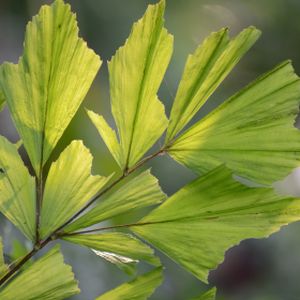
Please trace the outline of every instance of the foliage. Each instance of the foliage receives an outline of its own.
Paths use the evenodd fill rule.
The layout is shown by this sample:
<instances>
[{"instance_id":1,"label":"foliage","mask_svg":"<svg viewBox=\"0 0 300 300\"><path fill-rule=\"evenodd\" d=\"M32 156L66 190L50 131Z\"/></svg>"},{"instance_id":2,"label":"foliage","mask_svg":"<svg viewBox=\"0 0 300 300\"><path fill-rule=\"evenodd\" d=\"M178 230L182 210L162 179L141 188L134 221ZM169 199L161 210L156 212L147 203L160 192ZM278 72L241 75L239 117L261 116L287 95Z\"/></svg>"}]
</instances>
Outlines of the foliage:
<instances>
[{"instance_id":1,"label":"foliage","mask_svg":"<svg viewBox=\"0 0 300 300\"><path fill-rule=\"evenodd\" d=\"M102 116L88 110L87 114L98 131L120 168L121 176L113 174L107 177L91 174L93 156L81 141L74 141L63 151L55 162L49 161L49 171L44 167L50 155L81 104L101 64L101 60L78 35L76 19L69 6L61 0L55 0L52 5L43 7L28 25L26 31L23 55L17 64L5 63L0 67L0 110L6 103L35 173L32 177L18 153L19 144L12 144L4 137L0 137L0 212L19 229L32 244L32 250L27 253L20 247L21 257L14 256L15 260L10 266L4 261L2 239L0 237L0 298L6 300L63 299L80 292L70 267L64 263L59 246L55 246L36 260L29 262L41 250L56 240L64 240L89 248L97 255L136 277L131 281L101 295L96 299L147 299L162 281L163 275L161 264L151 245L167 255L202 281L207 282L208 273L222 262L226 250L245 239L267 237L285 225L300 219L300 199L276 194L272 187L273 182L282 178L300 164L300 134L293 125L300 101L300 82L289 61L282 63L231 97L211 113L190 127L191 120L261 34L255 27L248 27L231 40L228 35L228 29L223 29L210 35L187 60L168 121L157 93L173 52L173 38L164 27L164 1L149 6L143 18L134 24L129 37L108 64L112 112L116 127L116 132ZM145 164L159 155L167 154L201 176L167 198L149 169L138 172ZM134 223L88 228L119 215L155 206L145 217ZM155 269L142 275L138 275L136 265L143 260ZM163 145L148 156L144 156L162 136L165 131L166 135ZM253 188L236 181L236 174L262 186ZM214 288L193 299L214 299L216 292Z\"/></svg>"}]
</instances>

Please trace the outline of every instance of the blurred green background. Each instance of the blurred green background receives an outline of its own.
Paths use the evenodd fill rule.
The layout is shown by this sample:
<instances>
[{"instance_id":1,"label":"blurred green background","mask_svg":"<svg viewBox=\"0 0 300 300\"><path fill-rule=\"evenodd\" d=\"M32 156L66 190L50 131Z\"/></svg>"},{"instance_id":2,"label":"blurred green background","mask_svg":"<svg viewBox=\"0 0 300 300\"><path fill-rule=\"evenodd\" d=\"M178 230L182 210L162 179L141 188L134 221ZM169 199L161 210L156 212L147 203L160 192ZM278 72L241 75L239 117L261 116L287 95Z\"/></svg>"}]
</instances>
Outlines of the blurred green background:
<instances>
[{"instance_id":1,"label":"blurred green background","mask_svg":"<svg viewBox=\"0 0 300 300\"><path fill-rule=\"evenodd\" d=\"M244 58L213 96L203 110L197 115L198 119L257 76L273 67L285 59L292 59L295 68L300 74L300 0L251 0L247 1L231 0L167 0L166 27L175 37L175 48L174 55L159 93L168 113L183 69L185 59L208 34L223 27L229 27L233 36L248 25L254 25L263 31L262 37ZM295 223L285 228L267 240L247 240L227 252L224 263L215 271L211 272L210 283L218 287L218 299L251 300L300 300L300 224ZM77 13L81 35L100 56L104 62L110 59L118 47L123 44L130 31L131 26L144 12L148 4L157 2L145 0L69 0L73 10ZM85 101L50 159L55 160L60 151L73 139L82 139L95 156L93 168L94 173L106 175L117 170L117 166L85 114L84 106L103 114L111 121L106 63L104 63ZM122 282L131 279L115 267L97 257L90 250L64 243L63 248L66 261L72 264L82 291L81 295L71 298L89 300ZM37 13L40 6L51 1L29 0L0 0L0 61L16 61L21 54L25 25L32 16ZM164 284L158 289L151 299L186 300L208 288L166 257L161 256L166 267ZM160 180L163 189L169 196L194 177L193 173L175 163L168 157L158 158L151 164L153 172ZM300 171L296 171L276 187L288 194L300 195ZM18 137L10 119L7 108L0 115L0 133L6 136L12 141L17 141ZM0 216L0 234L4 237L7 253L11 248L11 236L22 241L22 236ZM28 163L28 159L23 151L24 160ZM125 217L115 222L127 221Z\"/></svg>"}]
</instances>

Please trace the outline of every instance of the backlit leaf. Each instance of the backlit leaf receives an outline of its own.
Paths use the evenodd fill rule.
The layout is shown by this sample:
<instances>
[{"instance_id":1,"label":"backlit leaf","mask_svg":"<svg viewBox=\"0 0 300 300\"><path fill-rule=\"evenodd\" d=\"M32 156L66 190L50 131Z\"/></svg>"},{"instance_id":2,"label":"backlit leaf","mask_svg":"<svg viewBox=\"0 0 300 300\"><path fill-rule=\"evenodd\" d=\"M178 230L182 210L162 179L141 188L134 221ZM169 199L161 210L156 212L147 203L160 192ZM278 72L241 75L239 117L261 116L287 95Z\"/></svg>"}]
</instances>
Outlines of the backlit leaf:
<instances>
[{"instance_id":1,"label":"backlit leaf","mask_svg":"<svg viewBox=\"0 0 300 300\"><path fill-rule=\"evenodd\" d=\"M161 190L156 178L150 174L150 170L147 170L132 179L117 190L106 197L101 201L97 203L95 207L66 227L64 231L69 232L75 231L79 229L84 228L111 218L124 213L149 206L161 203L166 198L165 194Z\"/></svg>"},{"instance_id":2,"label":"backlit leaf","mask_svg":"<svg viewBox=\"0 0 300 300\"><path fill-rule=\"evenodd\" d=\"M25 234L27 238L34 240L35 236L35 208L36 204L35 201L36 197L35 186L35 180L29 173L18 153L16 145L12 144L4 137L0 136L0 211L20 230Z\"/></svg>"},{"instance_id":3,"label":"backlit leaf","mask_svg":"<svg viewBox=\"0 0 300 300\"><path fill-rule=\"evenodd\" d=\"M255 42L260 35L260 31L253 27L249 27L243 31L231 41L228 36L227 29L223 29L218 32L213 33L196 49L195 53L189 56L185 68L176 96L172 109L170 119L170 123L167 132L166 142L172 140L177 133L181 131L203 105L243 56Z\"/></svg>"},{"instance_id":4,"label":"backlit leaf","mask_svg":"<svg viewBox=\"0 0 300 300\"><path fill-rule=\"evenodd\" d=\"M46 161L83 100L100 66L101 62L99 58L93 51L89 49L84 41L78 37L78 29L75 15L71 13L70 6L61 0L57 0L50 6L42 6L40 13L27 25L24 46L24 52L17 65L9 63L4 63L1 68L0 75L0 81L8 106L17 129L22 139L36 173L39 174L40 168Z\"/></svg>"},{"instance_id":5,"label":"backlit leaf","mask_svg":"<svg viewBox=\"0 0 300 300\"><path fill-rule=\"evenodd\" d=\"M106 184L110 177L94 176L91 175L92 160L93 158L88 149L83 144L81 141L73 141L62 153L57 161L53 163L49 171L45 186L41 215L40 236L44 238L56 229L63 224L86 204L87 201L92 197Z\"/></svg>"},{"instance_id":6,"label":"backlit leaf","mask_svg":"<svg viewBox=\"0 0 300 300\"><path fill-rule=\"evenodd\" d=\"M147 300L154 291L161 283L163 279L161 267L156 269L139 277L127 283L125 283L116 288L112 290L107 292L96 299L97 300Z\"/></svg>"},{"instance_id":7,"label":"backlit leaf","mask_svg":"<svg viewBox=\"0 0 300 300\"><path fill-rule=\"evenodd\" d=\"M143 18L133 25L131 33L124 46L118 49L115 55L108 64L109 72L111 101L112 105L112 111L118 130L120 141L120 150L117 150L115 133L110 129L104 120L99 118L96 125L110 150L113 149L112 153L122 168L132 167L159 138L167 126L167 119L165 115L163 105L156 95L169 62L172 52L173 39L163 27L164 22L163 17L165 2L163 0L158 4L149 6Z\"/></svg>"},{"instance_id":8,"label":"backlit leaf","mask_svg":"<svg viewBox=\"0 0 300 300\"><path fill-rule=\"evenodd\" d=\"M79 293L79 290L70 266L64 264L62 255L59 250L59 246L56 246L30 266L22 272L6 286L0 292L0 299L7 300L62 300Z\"/></svg>"},{"instance_id":9,"label":"backlit leaf","mask_svg":"<svg viewBox=\"0 0 300 300\"><path fill-rule=\"evenodd\" d=\"M206 172L223 163L224 163L238 175L263 184L269 184L284 177L294 168L300 165L300 132L293 126L297 115L300 101L300 82L289 61L285 62L261 77L229 99L214 111L198 122L177 139L174 144L170 147L169 152L174 159L201 174Z\"/></svg>"},{"instance_id":10,"label":"backlit leaf","mask_svg":"<svg viewBox=\"0 0 300 300\"><path fill-rule=\"evenodd\" d=\"M154 251L144 243L130 235L122 233L114 232L113 233L95 234L90 234L72 235L63 237L63 239L73 243L79 244L99 251L103 251L110 252L127 257L132 259L139 260L143 260L153 265L159 266L160 262L158 258L154 256Z\"/></svg>"},{"instance_id":11,"label":"backlit leaf","mask_svg":"<svg viewBox=\"0 0 300 300\"><path fill-rule=\"evenodd\" d=\"M138 226L131 227L133 231L158 248L201 280L206 281L209 271L216 268L223 260L225 251L245 239L266 237L279 230L281 226L300 219L300 199L286 198L275 194L272 189L264 188L250 188L241 184L233 179L230 171L223 166L221 166L189 184L177 192L160 206L139 222Z\"/></svg>"}]
</instances>

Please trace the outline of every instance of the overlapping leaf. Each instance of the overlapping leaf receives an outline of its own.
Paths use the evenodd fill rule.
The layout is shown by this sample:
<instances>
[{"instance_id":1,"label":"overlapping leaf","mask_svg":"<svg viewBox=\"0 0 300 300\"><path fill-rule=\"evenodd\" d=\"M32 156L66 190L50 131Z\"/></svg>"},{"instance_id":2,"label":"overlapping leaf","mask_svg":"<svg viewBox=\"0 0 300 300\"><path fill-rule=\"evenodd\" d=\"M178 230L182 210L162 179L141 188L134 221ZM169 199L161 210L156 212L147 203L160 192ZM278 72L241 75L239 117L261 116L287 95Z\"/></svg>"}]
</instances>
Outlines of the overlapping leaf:
<instances>
[{"instance_id":1,"label":"overlapping leaf","mask_svg":"<svg viewBox=\"0 0 300 300\"><path fill-rule=\"evenodd\" d=\"M57 245L46 254L25 270L0 291L0 299L7 300L62 300L79 293L78 287L70 266L64 264L62 255Z\"/></svg>"},{"instance_id":2,"label":"overlapping leaf","mask_svg":"<svg viewBox=\"0 0 300 300\"><path fill-rule=\"evenodd\" d=\"M199 295L201 296L195 297L190 300L215 300L216 294L216 288L213 288L203 294Z\"/></svg>"},{"instance_id":3,"label":"overlapping leaf","mask_svg":"<svg viewBox=\"0 0 300 300\"><path fill-rule=\"evenodd\" d=\"M84 204L100 190L110 178L109 177L95 176L91 176L92 156L87 148L83 144L81 141L73 141L63 152L55 163L54 162L50 168L45 187L41 215L40 236L44 238L60 226L65 222L84 206Z\"/></svg>"},{"instance_id":4,"label":"overlapping leaf","mask_svg":"<svg viewBox=\"0 0 300 300\"><path fill-rule=\"evenodd\" d=\"M249 238L260 238L265 237L278 230L282 226L300 219L300 199L286 198L275 194L272 189L262 188L249 188L233 180L231 172L223 166L221 166L196 180L184 187L147 216L140 221L140 225L132 227L133 231L144 238L192 273L201 280L205 281L209 271L215 268L222 262L225 251L242 240Z\"/></svg>"},{"instance_id":5,"label":"overlapping leaf","mask_svg":"<svg viewBox=\"0 0 300 300\"><path fill-rule=\"evenodd\" d=\"M2 237L0 237L0 279L6 271L7 271L8 267L5 263L4 261L3 250Z\"/></svg>"},{"instance_id":6,"label":"overlapping leaf","mask_svg":"<svg viewBox=\"0 0 300 300\"><path fill-rule=\"evenodd\" d=\"M94 234L90 234L74 235L66 236L62 239L85 246L98 251L103 251L113 253L139 261L142 260L154 265L158 266L160 262L158 258L154 256L153 250L139 240L130 235L122 233L112 232L114 233Z\"/></svg>"},{"instance_id":7,"label":"overlapping leaf","mask_svg":"<svg viewBox=\"0 0 300 300\"><path fill-rule=\"evenodd\" d=\"M177 139L169 150L170 155L179 162L200 173L204 173L219 165L224 163L237 174L260 183L269 184L284 177L294 168L300 165L300 132L293 126L297 115L300 101L300 82L289 61L285 62L261 77L229 99L206 117L198 122Z\"/></svg>"},{"instance_id":8,"label":"overlapping leaf","mask_svg":"<svg viewBox=\"0 0 300 300\"><path fill-rule=\"evenodd\" d=\"M169 62L171 56L173 39L163 27L163 15L166 2L162 1L158 4L149 6L143 18L133 25L131 33L124 46L119 49L109 63L110 91L111 95L112 111L118 130L120 141L119 145L117 141L116 135L102 117L91 116L94 122L108 147L119 164L123 168L130 167L134 165L157 140L161 136L167 125L167 121L162 103L158 99L156 95Z\"/></svg>"},{"instance_id":9,"label":"overlapping leaf","mask_svg":"<svg viewBox=\"0 0 300 300\"><path fill-rule=\"evenodd\" d=\"M40 11L27 26L24 47L24 53L17 65L9 63L2 65L0 73L0 82L10 110L13 120L22 139L36 173L39 174L41 166L44 164L77 110L88 90L101 64L99 57L91 50L87 48L86 43L78 37L78 29L75 16L70 10L70 6L65 4L62 0L57 0L50 6L43 6Z\"/></svg>"},{"instance_id":10,"label":"overlapping leaf","mask_svg":"<svg viewBox=\"0 0 300 300\"><path fill-rule=\"evenodd\" d=\"M147 170L132 179L116 191L107 196L104 200L100 202L91 210L81 217L76 220L65 228L65 232L71 232L79 229L84 228L103 221L126 212L157 204L161 203L166 197L160 188L157 179L151 175L150 170Z\"/></svg>"},{"instance_id":11,"label":"overlapping leaf","mask_svg":"<svg viewBox=\"0 0 300 300\"><path fill-rule=\"evenodd\" d=\"M28 171L18 153L16 145L12 144L4 137L0 136L0 211L20 230L30 239L33 240L35 236L35 201L36 197L35 190L35 182L33 177L31 177Z\"/></svg>"},{"instance_id":12,"label":"overlapping leaf","mask_svg":"<svg viewBox=\"0 0 300 300\"><path fill-rule=\"evenodd\" d=\"M255 42L261 33L253 27L249 27L243 31L235 38L231 41L229 40L227 29L223 29L218 32L211 34L196 50L194 54L189 56L185 68L173 105L170 118L170 124L167 131L166 144L175 137L177 133L181 131L203 105L209 97L216 89L248 50Z\"/></svg>"},{"instance_id":13,"label":"overlapping leaf","mask_svg":"<svg viewBox=\"0 0 300 300\"><path fill-rule=\"evenodd\" d=\"M125 283L114 289L100 296L95 300L147 300L154 291L161 283L163 279L162 274L162 268L157 268L157 269L138 277L132 281Z\"/></svg>"}]
</instances>

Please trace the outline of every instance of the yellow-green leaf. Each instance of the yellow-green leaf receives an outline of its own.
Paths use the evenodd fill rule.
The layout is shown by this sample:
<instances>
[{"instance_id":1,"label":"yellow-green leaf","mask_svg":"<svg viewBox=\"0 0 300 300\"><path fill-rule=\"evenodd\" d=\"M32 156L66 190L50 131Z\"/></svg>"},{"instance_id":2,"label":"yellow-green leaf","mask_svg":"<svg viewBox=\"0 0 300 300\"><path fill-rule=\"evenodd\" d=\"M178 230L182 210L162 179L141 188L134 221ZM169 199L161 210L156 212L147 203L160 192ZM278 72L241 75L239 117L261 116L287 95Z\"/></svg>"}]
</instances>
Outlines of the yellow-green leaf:
<instances>
[{"instance_id":1,"label":"yellow-green leaf","mask_svg":"<svg viewBox=\"0 0 300 300\"><path fill-rule=\"evenodd\" d=\"M212 34L196 49L195 53L189 56L182 77L171 112L170 123L167 131L166 144L175 137L193 117L222 82L242 57L256 41L260 35L260 31L253 27L249 27L243 31L231 41L229 40L227 29L223 29L218 32Z\"/></svg>"},{"instance_id":2,"label":"yellow-green leaf","mask_svg":"<svg viewBox=\"0 0 300 300\"><path fill-rule=\"evenodd\" d=\"M41 215L40 234L42 238L44 238L64 223L85 205L88 200L92 197L106 184L110 177L94 176L91 175L92 161L93 158L88 149L85 147L81 141L73 141L62 153L57 161L51 165L46 182L45 187Z\"/></svg>"},{"instance_id":3,"label":"yellow-green leaf","mask_svg":"<svg viewBox=\"0 0 300 300\"><path fill-rule=\"evenodd\" d=\"M0 292L0 299L7 300L62 300L67 298L80 292L70 266L64 264L62 255L59 250L59 246L56 246L29 267L23 271L5 287Z\"/></svg>"},{"instance_id":4,"label":"yellow-green leaf","mask_svg":"<svg viewBox=\"0 0 300 300\"><path fill-rule=\"evenodd\" d=\"M82 228L84 228L111 218L129 211L131 212L138 209L161 203L166 198L165 194L161 190L156 178L150 174L150 170L148 170L143 172L131 180L96 204L96 206L84 215L76 220L65 228L64 231L68 232L72 232Z\"/></svg>"},{"instance_id":5,"label":"yellow-green leaf","mask_svg":"<svg viewBox=\"0 0 300 300\"><path fill-rule=\"evenodd\" d=\"M232 178L232 173L223 166L221 166L189 184L177 192L160 206L139 222L141 224L131 227L134 232L158 248L201 280L206 281L209 271L216 268L223 260L225 251L245 239L266 237L280 229L280 227L300 219L300 200L277 195L272 189L264 188L250 188L239 183Z\"/></svg>"},{"instance_id":6,"label":"yellow-green leaf","mask_svg":"<svg viewBox=\"0 0 300 300\"><path fill-rule=\"evenodd\" d=\"M198 122L177 139L169 150L170 155L177 161L202 174L223 163L224 163L238 175L263 184L269 184L284 177L294 168L300 165L300 133L294 126L295 119L298 113L300 100L300 81L289 62L285 62L261 77L229 99L214 111Z\"/></svg>"},{"instance_id":7,"label":"yellow-green leaf","mask_svg":"<svg viewBox=\"0 0 300 300\"><path fill-rule=\"evenodd\" d=\"M8 106L17 129L22 139L36 173L39 174L40 168L46 161L83 100L100 66L101 62L99 58L93 51L89 49L84 41L78 37L78 29L75 15L71 13L70 6L61 0L57 0L50 6L43 6L37 16L33 17L32 21L27 25L24 46L24 52L17 65L9 63L4 63L1 68L0 75L0 81Z\"/></svg>"},{"instance_id":8,"label":"yellow-green leaf","mask_svg":"<svg viewBox=\"0 0 300 300\"><path fill-rule=\"evenodd\" d=\"M35 236L35 211L36 203L35 180L29 173L18 153L17 146L11 143L4 137L0 136L0 211L20 230L24 233L27 238L34 240Z\"/></svg>"},{"instance_id":9,"label":"yellow-green leaf","mask_svg":"<svg viewBox=\"0 0 300 300\"><path fill-rule=\"evenodd\" d=\"M118 157L118 162L122 168L132 167L159 138L167 126L167 119L165 115L163 105L156 95L169 62L172 52L173 38L163 26L164 22L163 16L164 12L165 4L164 0L158 4L149 6L143 18L133 25L131 33L124 46L118 49L115 55L108 64L109 69L110 89L112 107L112 111L118 130L120 141L120 154L113 153L114 157ZM117 149L116 145L115 134L104 121L99 120L97 127L106 142L109 149Z\"/></svg>"},{"instance_id":10,"label":"yellow-green leaf","mask_svg":"<svg viewBox=\"0 0 300 300\"><path fill-rule=\"evenodd\" d=\"M200 296L192 298L191 300L215 300L216 294L216 288L213 288L209 290L203 294L200 295Z\"/></svg>"},{"instance_id":11,"label":"yellow-green leaf","mask_svg":"<svg viewBox=\"0 0 300 300\"><path fill-rule=\"evenodd\" d=\"M162 268L158 268L141 276L140 276L133 280L127 283L125 283L114 289L105 293L97 298L95 300L147 300L154 291L161 283L163 279Z\"/></svg>"},{"instance_id":12,"label":"yellow-green leaf","mask_svg":"<svg viewBox=\"0 0 300 300\"><path fill-rule=\"evenodd\" d=\"M2 237L0 237L0 278L4 275L8 268L8 267L5 263L4 261L3 250Z\"/></svg>"},{"instance_id":13,"label":"yellow-green leaf","mask_svg":"<svg viewBox=\"0 0 300 300\"><path fill-rule=\"evenodd\" d=\"M132 259L139 260L143 260L151 264L157 266L161 264L158 258L154 256L154 251L150 247L143 243L139 240L128 234L114 232L112 233L94 234L90 234L72 235L63 237L63 239L73 243L79 244L90 248L95 250L102 251L110 252L127 257Z\"/></svg>"},{"instance_id":14,"label":"yellow-green leaf","mask_svg":"<svg viewBox=\"0 0 300 300\"><path fill-rule=\"evenodd\" d=\"M92 111L87 111L89 117L98 131L104 141L110 152L120 167L122 167L122 163L124 160L122 156L123 153L122 153L118 139L115 131L111 128L103 117L103 116L97 114Z\"/></svg>"}]
</instances>

